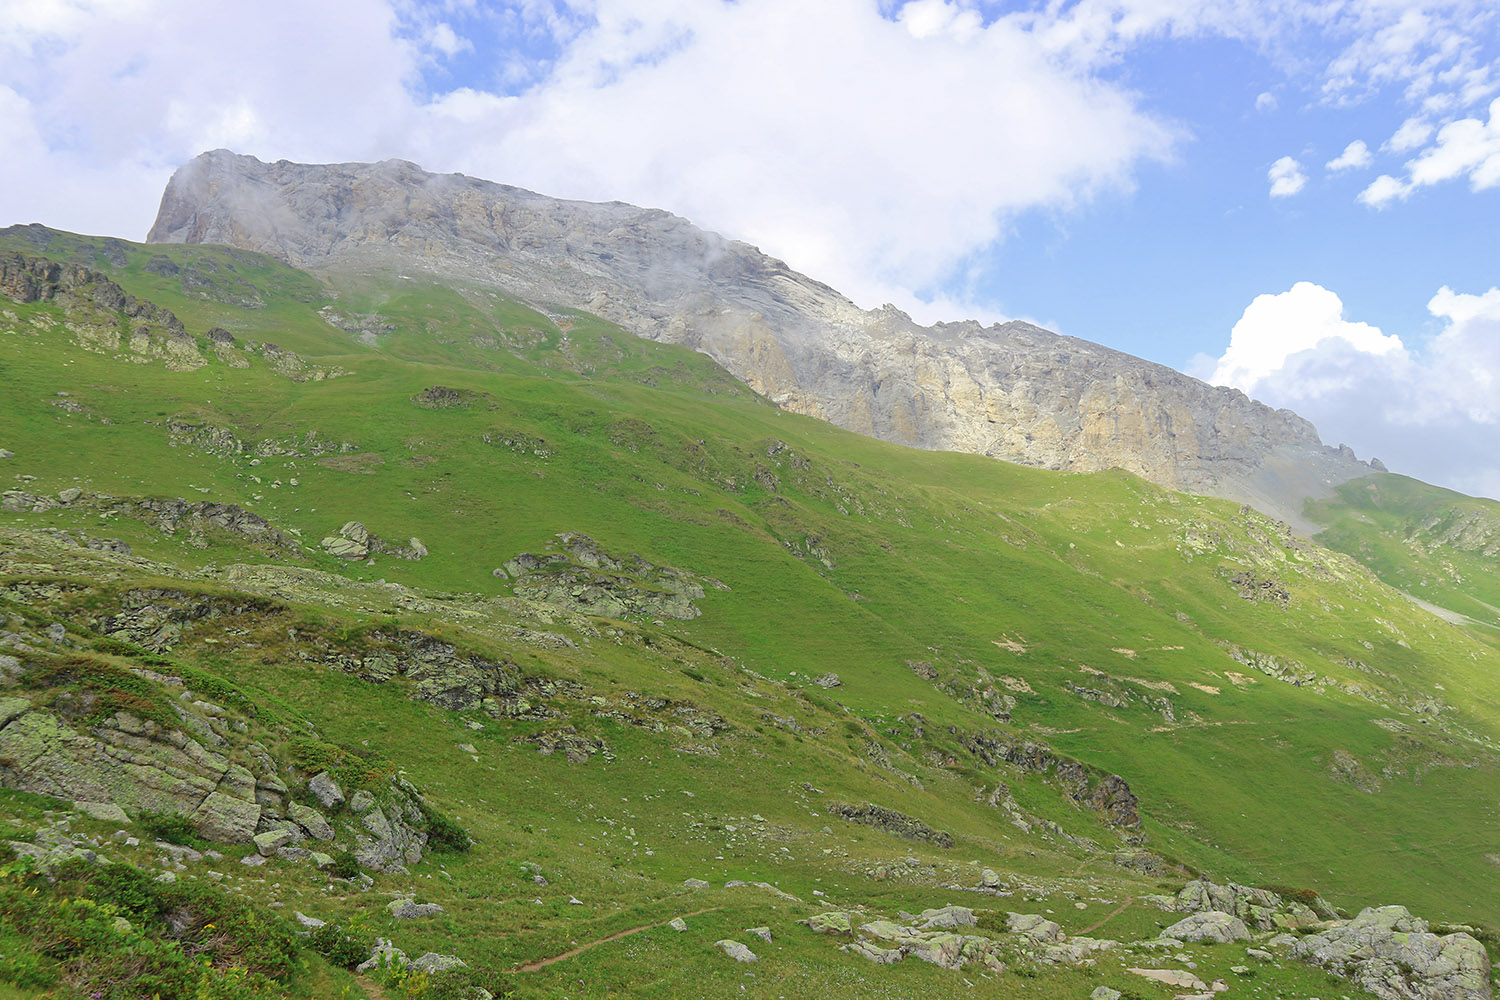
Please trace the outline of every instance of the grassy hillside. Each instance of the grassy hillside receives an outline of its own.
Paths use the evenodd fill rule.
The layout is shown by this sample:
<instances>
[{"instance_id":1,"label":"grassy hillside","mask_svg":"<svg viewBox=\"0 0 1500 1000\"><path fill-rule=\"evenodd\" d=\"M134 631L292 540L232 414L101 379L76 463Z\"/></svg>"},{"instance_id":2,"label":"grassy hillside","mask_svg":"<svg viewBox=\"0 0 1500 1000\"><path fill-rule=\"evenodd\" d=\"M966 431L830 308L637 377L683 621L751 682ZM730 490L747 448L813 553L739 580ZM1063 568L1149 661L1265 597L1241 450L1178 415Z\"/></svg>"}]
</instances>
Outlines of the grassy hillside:
<instances>
[{"instance_id":1,"label":"grassy hillside","mask_svg":"<svg viewBox=\"0 0 1500 1000\"><path fill-rule=\"evenodd\" d=\"M777 410L699 354L642 340L585 313L539 311L483 291L371 276L320 280L241 250L135 246L30 228L6 231L0 250L84 264L179 318L192 345L67 298L0 305L0 475L15 492L0 515L5 628L32 636L64 622L54 653L93 642L101 621L163 589L189 605L255 594L255 608L186 618L127 638L306 718L329 741L391 762L475 838L474 850L376 878L374 893L410 890L446 908L432 921L394 922L371 896L277 861L244 877L243 893L362 924L412 954L454 951L518 996L826 996L830 983L862 995L1082 996L1095 983L1163 997L1104 958L1097 969L1017 962L981 982L917 962L875 967L794 923L828 900L890 916L949 903L1049 914L1068 931L1134 941L1177 919L1142 902L1196 875L1314 889L1342 908L1401 902L1430 919L1500 926L1494 850L1500 653L1485 630L1445 623L1389 586L1423 565L1409 548L1366 552L1356 528L1312 546L1251 509L1163 490L1122 472L1076 476L896 447ZM409 633L435 636L526 679L543 709L439 704L409 677L376 684L352 667ZM1083 765L1090 794L1118 774L1139 800L1140 828L1090 804L1025 745ZM1427 598L1466 613L1495 600L1476 549ZM948 848L840 818L838 804L890 808L954 840ZM1284 997L1348 988L1305 966L1265 965L1258 984ZM754 967L738 967L709 946L766 924L776 940ZM1415 516L1394 501L1399 478L1381 477L1381 502L1340 513L1344 524ZM266 529L225 528L187 505L232 504L265 520ZM384 540L351 560L328 550L348 521ZM312 959L296 989L369 988ZM1205 981L1244 961L1244 949L1193 948ZM531 973L508 970L647 924L653 927ZM969 895L985 866L1000 873L1007 895ZM695 911L686 934L654 925Z\"/></svg>"},{"instance_id":2,"label":"grassy hillside","mask_svg":"<svg viewBox=\"0 0 1500 1000\"><path fill-rule=\"evenodd\" d=\"M1351 555L1371 568L1382 580L1416 597L1500 630L1500 502L1470 497L1399 475L1381 474L1343 484L1335 499L1309 504L1308 515L1325 528L1317 537L1325 546Z\"/></svg>"}]
</instances>

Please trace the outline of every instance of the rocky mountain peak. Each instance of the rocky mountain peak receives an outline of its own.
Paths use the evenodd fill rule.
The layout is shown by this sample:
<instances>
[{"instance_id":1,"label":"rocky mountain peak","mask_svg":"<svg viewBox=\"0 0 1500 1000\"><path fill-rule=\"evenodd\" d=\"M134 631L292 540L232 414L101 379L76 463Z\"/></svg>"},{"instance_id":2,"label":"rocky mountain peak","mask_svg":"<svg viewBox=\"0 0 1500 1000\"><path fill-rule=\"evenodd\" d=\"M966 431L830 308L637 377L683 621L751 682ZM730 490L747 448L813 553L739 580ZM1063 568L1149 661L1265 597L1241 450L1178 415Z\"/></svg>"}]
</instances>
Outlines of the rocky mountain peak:
<instances>
[{"instance_id":1,"label":"rocky mountain peak","mask_svg":"<svg viewBox=\"0 0 1500 1000\"><path fill-rule=\"evenodd\" d=\"M460 286L492 288L540 306L560 304L597 313L644 337L699 349L785 409L819 417L842 427L915 447L966 451L1045 468L1082 471L1121 467L1165 486L1239 500L1298 524L1304 499L1374 470L1346 449L1325 448L1309 421L1154 363L1018 321L984 327L972 321L921 326L894 306L864 311L846 297L747 244L707 231L667 212L624 204L566 201L458 174L432 174L407 161L310 165L260 160L219 149L199 156L172 176L149 242L219 243L269 253L302 268L331 271L431 273Z\"/></svg>"}]
</instances>

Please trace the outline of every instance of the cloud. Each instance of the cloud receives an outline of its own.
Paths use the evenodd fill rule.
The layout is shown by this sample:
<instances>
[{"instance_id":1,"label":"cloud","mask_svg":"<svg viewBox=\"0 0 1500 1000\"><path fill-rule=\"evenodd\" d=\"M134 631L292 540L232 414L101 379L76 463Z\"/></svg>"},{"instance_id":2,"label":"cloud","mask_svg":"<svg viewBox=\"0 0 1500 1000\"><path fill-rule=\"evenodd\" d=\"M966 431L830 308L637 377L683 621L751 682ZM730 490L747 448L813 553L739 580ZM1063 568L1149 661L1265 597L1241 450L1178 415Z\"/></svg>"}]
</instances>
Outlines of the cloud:
<instances>
[{"instance_id":1,"label":"cloud","mask_svg":"<svg viewBox=\"0 0 1500 1000\"><path fill-rule=\"evenodd\" d=\"M1439 328L1416 348L1367 324L1346 319L1344 305L1334 291L1301 281L1283 294L1257 296L1230 333L1230 345L1218 362L1211 381L1239 388L1272 405L1290 407L1314 422L1325 441L1349 443L1362 457L1379 456L1392 470L1474 494L1500 497L1500 453L1494 446L1500 426L1500 288L1473 295L1442 287L1426 305Z\"/></svg>"},{"instance_id":2,"label":"cloud","mask_svg":"<svg viewBox=\"0 0 1500 1000\"><path fill-rule=\"evenodd\" d=\"M1410 192L1410 186L1393 176L1382 174L1373 181L1357 196L1356 200L1373 208L1381 209L1394 200L1406 198Z\"/></svg>"},{"instance_id":3,"label":"cloud","mask_svg":"<svg viewBox=\"0 0 1500 1000\"><path fill-rule=\"evenodd\" d=\"M1308 180L1299 162L1291 156L1283 156L1274 162L1268 171L1271 197L1289 197L1302 191Z\"/></svg>"},{"instance_id":4,"label":"cloud","mask_svg":"<svg viewBox=\"0 0 1500 1000\"><path fill-rule=\"evenodd\" d=\"M1419 154L1405 163L1406 174L1403 178L1383 174L1361 192L1356 200L1375 208L1382 208L1399 199L1404 200L1418 189L1463 178L1468 180L1470 188L1477 192L1500 185L1500 97L1489 104L1487 121L1472 117L1450 121L1434 133L1428 124L1412 119L1403 124L1387 144L1387 148L1411 149L1426 145Z\"/></svg>"},{"instance_id":5,"label":"cloud","mask_svg":"<svg viewBox=\"0 0 1500 1000\"><path fill-rule=\"evenodd\" d=\"M1434 132L1434 126L1424 119L1413 116L1404 122L1384 145L1385 150L1399 153L1422 147Z\"/></svg>"},{"instance_id":6,"label":"cloud","mask_svg":"<svg viewBox=\"0 0 1500 1000\"><path fill-rule=\"evenodd\" d=\"M1372 162L1372 155L1366 144L1361 140L1354 140L1348 144L1339 156L1327 162L1326 167L1327 171L1336 172L1351 169L1359 169L1369 166Z\"/></svg>"},{"instance_id":7,"label":"cloud","mask_svg":"<svg viewBox=\"0 0 1500 1000\"><path fill-rule=\"evenodd\" d=\"M889 18L875 0L708 2L700 0L596 0L569 6L530 2L512 11L518 23L563 39L542 76L515 95L488 89L484 80L424 94L424 66L472 46L460 6L397 8L381 0L335 0L326 4L203 5L181 0L80 1L60 6L59 19L0 29L17 58L0 62L0 80L24 101L25 134L39 136L17 163L8 131L6 159L18 175L103 180L123 162L149 166L154 189L78 224L139 237L147 228L168 169L207 148L225 146L271 159L326 161L406 157L435 170L458 170L566 197L622 200L670 209L702 225L753 242L873 306L887 299L920 313L916 288L940 289L970 255L998 240L1016 214L1037 208L1067 212L1106 192L1128 191L1140 164L1170 158L1182 130L1143 109L1141 96L1047 51L1031 25L1015 17L984 22L970 3L925 0L897 5ZM39 198L35 183L0 192L0 224L39 214L57 223L80 218L67 207L77 192Z\"/></svg>"},{"instance_id":8,"label":"cloud","mask_svg":"<svg viewBox=\"0 0 1500 1000\"><path fill-rule=\"evenodd\" d=\"M1277 99L1271 92L1262 92L1256 96L1254 104L1255 110L1262 113L1269 113L1275 111L1279 105Z\"/></svg>"},{"instance_id":9,"label":"cloud","mask_svg":"<svg viewBox=\"0 0 1500 1000\"><path fill-rule=\"evenodd\" d=\"M1312 282L1297 282L1287 293L1257 295L1231 331L1230 343L1209 380L1215 384L1234 386L1250 394L1262 380L1285 368L1290 357L1317 349L1333 340L1355 351L1378 356L1405 351L1401 340L1367 324L1344 320L1342 303L1336 294Z\"/></svg>"},{"instance_id":10,"label":"cloud","mask_svg":"<svg viewBox=\"0 0 1500 1000\"><path fill-rule=\"evenodd\" d=\"M1462 177L1467 177L1473 190L1478 191L1500 184L1500 97L1489 105L1489 118L1487 122L1474 118L1461 119L1444 125L1436 134L1435 141L1416 158L1408 163L1411 186L1418 187L1440 183Z\"/></svg>"}]
</instances>

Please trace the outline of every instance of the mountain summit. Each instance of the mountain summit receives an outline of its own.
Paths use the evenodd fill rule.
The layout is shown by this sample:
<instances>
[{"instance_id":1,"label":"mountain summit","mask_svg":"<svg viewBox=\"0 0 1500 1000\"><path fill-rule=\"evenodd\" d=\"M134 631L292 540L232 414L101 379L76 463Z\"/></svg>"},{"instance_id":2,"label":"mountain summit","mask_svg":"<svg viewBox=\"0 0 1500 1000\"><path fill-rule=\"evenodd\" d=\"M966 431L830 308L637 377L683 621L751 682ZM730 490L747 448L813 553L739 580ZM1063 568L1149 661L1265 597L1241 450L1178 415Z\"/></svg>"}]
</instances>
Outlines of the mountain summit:
<instances>
[{"instance_id":1,"label":"mountain summit","mask_svg":"<svg viewBox=\"0 0 1500 1000\"><path fill-rule=\"evenodd\" d=\"M216 243L265 252L304 269L432 273L461 288L499 290L543 308L565 305L601 315L644 337L699 349L783 408L893 442L924 448L970 452L1042 468L1087 472L1120 467L1168 487L1246 502L1300 526L1304 500L1331 496L1333 486L1384 469L1322 444L1313 425L1290 411L1270 408L1233 389L1212 386L1161 365L1019 321L986 326L972 321L921 326L892 306L863 311L846 297L743 242L727 239L666 212L624 204L566 201L457 174L432 174L406 161L315 165L275 162L219 150L199 155L170 180L148 242Z\"/></svg>"}]
</instances>

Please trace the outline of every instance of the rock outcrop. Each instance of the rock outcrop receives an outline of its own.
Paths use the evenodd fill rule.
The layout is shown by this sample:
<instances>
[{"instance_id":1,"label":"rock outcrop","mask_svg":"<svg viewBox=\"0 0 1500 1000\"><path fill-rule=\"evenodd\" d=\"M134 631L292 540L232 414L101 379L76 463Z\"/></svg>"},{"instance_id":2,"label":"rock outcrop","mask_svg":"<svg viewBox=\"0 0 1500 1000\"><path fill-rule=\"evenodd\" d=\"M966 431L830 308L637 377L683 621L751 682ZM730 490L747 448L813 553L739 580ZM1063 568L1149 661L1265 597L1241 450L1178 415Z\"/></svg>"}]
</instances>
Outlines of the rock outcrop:
<instances>
[{"instance_id":1,"label":"rock outcrop","mask_svg":"<svg viewBox=\"0 0 1500 1000\"><path fill-rule=\"evenodd\" d=\"M1491 995L1488 956L1483 945L1465 931L1440 936L1431 932L1426 921L1414 917L1402 906L1385 906L1365 909L1353 919L1316 934L1300 937L1291 948L1294 955L1352 979L1357 985L1383 1000L1487 1000Z\"/></svg>"},{"instance_id":2,"label":"rock outcrop","mask_svg":"<svg viewBox=\"0 0 1500 1000\"><path fill-rule=\"evenodd\" d=\"M717 589L729 589L717 581L706 581L684 570L654 564L637 555L615 556L602 550L592 538L571 531L560 534L562 552L523 553L508 561L497 572L513 579L516 596L582 613L614 618L639 615L678 620L696 618L702 613L694 602L705 596L704 581Z\"/></svg>"},{"instance_id":3,"label":"rock outcrop","mask_svg":"<svg viewBox=\"0 0 1500 1000\"><path fill-rule=\"evenodd\" d=\"M870 311L748 245L707 232L665 212L622 204L569 202L460 175L433 175L408 162L322 165L271 163L221 150L201 155L172 176L148 239L156 243L221 243L268 253L306 268L416 270L499 289L536 304L559 303L595 312L644 337L695 347L786 409L821 417L847 429L918 447L967 451L1046 468L1089 471L1120 467L1169 487L1238 499L1296 523L1305 497L1327 495L1331 485L1375 471L1345 449L1324 448L1311 424L1287 410L1273 410L1232 389L1215 388L1165 367L1017 321L988 327L969 321L923 328L892 306Z\"/></svg>"},{"instance_id":4,"label":"rock outcrop","mask_svg":"<svg viewBox=\"0 0 1500 1000\"><path fill-rule=\"evenodd\" d=\"M0 295L21 303L50 302L63 308L66 329L80 346L93 351L142 361L161 360L174 371L191 371L208 363L195 340L173 312L125 292L121 287L101 273L78 264L62 263L14 252L0 254Z\"/></svg>"}]
</instances>

